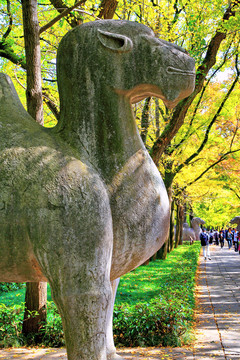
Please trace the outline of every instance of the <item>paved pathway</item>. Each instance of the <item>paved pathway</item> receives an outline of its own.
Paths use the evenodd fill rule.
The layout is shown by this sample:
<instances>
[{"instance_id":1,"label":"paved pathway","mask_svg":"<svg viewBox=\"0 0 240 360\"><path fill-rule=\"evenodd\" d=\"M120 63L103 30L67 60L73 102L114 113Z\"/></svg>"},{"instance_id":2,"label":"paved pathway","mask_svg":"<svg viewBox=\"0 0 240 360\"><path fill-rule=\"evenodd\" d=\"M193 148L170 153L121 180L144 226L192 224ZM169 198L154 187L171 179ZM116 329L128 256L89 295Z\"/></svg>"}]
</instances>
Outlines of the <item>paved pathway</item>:
<instances>
[{"instance_id":1,"label":"paved pathway","mask_svg":"<svg viewBox=\"0 0 240 360\"><path fill-rule=\"evenodd\" d=\"M197 310L196 341L193 347L185 348L151 348L119 349L118 353L128 360L214 360L240 360L240 294L239 290L240 278L240 255L232 250L228 250L226 246L222 249L213 245L211 248L212 256L212 260L204 261L202 256L200 260L197 293ZM0 350L0 360L31 360L67 360L66 351L63 349L8 349L6 350Z\"/></svg>"},{"instance_id":2,"label":"paved pathway","mask_svg":"<svg viewBox=\"0 0 240 360\"><path fill-rule=\"evenodd\" d=\"M229 360L240 360L240 255L232 250L228 250L226 244L222 250L218 247L212 246L212 260L201 260L200 269L201 275L199 280L198 299L199 303L198 312L198 319L196 339L197 341L195 345L194 354L196 360L208 359Z\"/></svg>"}]
</instances>

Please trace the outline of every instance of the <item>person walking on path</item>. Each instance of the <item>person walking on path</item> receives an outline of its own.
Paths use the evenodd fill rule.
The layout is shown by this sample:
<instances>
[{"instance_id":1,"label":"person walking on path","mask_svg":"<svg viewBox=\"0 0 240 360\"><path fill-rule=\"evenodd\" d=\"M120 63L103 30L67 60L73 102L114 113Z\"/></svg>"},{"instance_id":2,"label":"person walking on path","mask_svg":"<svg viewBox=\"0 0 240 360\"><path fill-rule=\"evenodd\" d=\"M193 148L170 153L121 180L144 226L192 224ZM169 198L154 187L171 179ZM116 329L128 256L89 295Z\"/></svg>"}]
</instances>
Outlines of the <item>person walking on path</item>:
<instances>
[{"instance_id":1,"label":"person walking on path","mask_svg":"<svg viewBox=\"0 0 240 360\"><path fill-rule=\"evenodd\" d=\"M226 234L226 239L228 243L228 247L230 250L232 246L233 236L231 229L232 228L229 228Z\"/></svg>"},{"instance_id":2,"label":"person walking on path","mask_svg":"<svg viewBox=\"0 0 240 360\"><path fill-rule=\"evenodd\" d=\"M238 231L237 233L237 237L238 249L240 255L240 231Z\"/></svg>"},{"instance_id":3,"label":"person walking on path","mask_svg":"<svg viewBox=\"0 0 240 360\"><path fill-rule=\"evenodd\" d=\"M224 230L222 229L219 234L219 238L221 247L221 250L224 246Z\"/></svg>"},{"instance_id":4,"label":"person walking on path","mask_svg":"<svg viewBox=\"0 0 240 360\"><path fill-rule=\"evenodd\" d=\"M238 243L237 234L237 230L235 229L233 229L233 239L234 249L236 253L238 250Z\"/></svg>"},{"instance_id":5,"label":"person walking on path","mask_svg":"<svg viewBox=\"0 0 240 360\"><path fill-rule=\"evenodd\" d=\"M208 256L209 261L210 260L211 260L210 254L209 241L208 234L207 234L205 229L203 229L200 235L201 247L202 245L204 259L206 260Z\"/></svg>"},{"instance_id":6,"label":"person walking on path","mask_svg":"<svg viewBox=\"0 0 240 360\"><path fill-rule=\"evenodd\" d=\"M213 232L214 231L210 230L209 235L209 244L212 244L213 242Z\"/></svg>"},{"instance_id":7,"label":"person walking on path","mask_svg":"<svg viewBox=\"0 0 240 360\"><path fill-rule=\"evenodd\" d=\"M219 233L216 229L214 232L214 237L215 243L218 247L219 243Z\"/></svg>"}]
</instances>

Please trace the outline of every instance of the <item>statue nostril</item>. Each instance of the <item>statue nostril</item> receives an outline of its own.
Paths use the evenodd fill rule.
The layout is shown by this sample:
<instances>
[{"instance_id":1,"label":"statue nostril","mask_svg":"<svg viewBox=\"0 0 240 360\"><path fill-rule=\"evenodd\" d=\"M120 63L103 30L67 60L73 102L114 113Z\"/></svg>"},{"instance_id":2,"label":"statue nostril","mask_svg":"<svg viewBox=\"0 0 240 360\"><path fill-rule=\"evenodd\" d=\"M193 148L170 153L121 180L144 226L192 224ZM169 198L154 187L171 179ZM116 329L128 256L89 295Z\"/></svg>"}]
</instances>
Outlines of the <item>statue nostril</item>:
<instances>
[{"instance_id":1,"label":"statue nostril","mask_svg":"<svg viewBox=\"0 0 240 360\"><path fill-rule=\"evenodd\" d=\"M169 66L169 67L166 68L166 72L170 74L191 75L195 75L195 72L187 70L184 70Z\"/></svg>"},{"instance_id":2,"label":"statue nostril","mask_svg":"<svg viewBox=\"0 0 240 360\"><path fill-rule=\"evenodd\" d=\"M172 67L167 67L166 71L171 74L171 73L175 73L176 71L176 69Z\"/></svg>"}]
</instances>

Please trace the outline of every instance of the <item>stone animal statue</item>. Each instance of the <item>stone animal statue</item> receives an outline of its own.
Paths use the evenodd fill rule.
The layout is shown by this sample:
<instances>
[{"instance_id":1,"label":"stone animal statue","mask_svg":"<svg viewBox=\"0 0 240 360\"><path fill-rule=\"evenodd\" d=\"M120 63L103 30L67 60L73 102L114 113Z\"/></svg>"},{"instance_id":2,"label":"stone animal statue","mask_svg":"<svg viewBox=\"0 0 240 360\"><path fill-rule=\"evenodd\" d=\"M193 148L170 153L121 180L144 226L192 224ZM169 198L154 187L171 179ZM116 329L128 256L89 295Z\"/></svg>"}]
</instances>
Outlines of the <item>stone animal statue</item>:
<instances>
[{"instance_id":1,"label":"stone animal statue","mask_svg":"<svg viewBox=\"0 0 240 360\"><path fill-rule=\"evenodd\" d=\"M196 239L196 238L194 230L190 227L188 223L183 223L182 237L182 241L189 241L191 245Z\"/></svg>"},{"instance_id":2,"label":"stone animal statue","mask_svg":"<svg viewBox=\"0 0 240 360\"><path fill-rule=\"evenodd\" d=\"M8 76L0 74L0 217L1 221L0 242L1 253L0 272L0 281L13 282L27 282L46 281L50 283L53 298L60 312L62 318L69 360L91 360L122 359L116 354L112 333L112 316L114 297L118 278L143 263L161 247L168 235L169 219L169 205L167 193L160 175L144 146L138 133L130 105L150 96L160 97L168 107L172 107L193 91L195 78L194 61L182 48L157 38L149 28L137 23L125 21L104 20L84 24L71 30L60 42L57 59L57 73L61 109L60 120L54 129L41 128L25 111Z\"/></svg>"},{"instance_id":3,"label":"stone animal statue","mask_svg":"<svg viewBox=\"0 0 240 360\"><path fill-rule=\"evenodd\" d=\"M194 217L191 221L191 226L194 231L196 240L200 240L200 234L202 231L201 227L199 226L205 224L205 221L198 217Z\"/></svg>"},{"instance_id":4,"label":"stone animal statue","mask_svg":"<svg viewBox=\"0 0 240 360\"><path fill-rule=\"evenodd\" d=\"M240 231L240 216L238 216L234 217L234 218L230 220L230 224L237 224L237 226L236 230L239 231Z\"/></svg>"},{"instance_id":5,"label":"stone animal statue","mask_svg":"<svg viewBox=\"0 0 240 360\"><path fill-rule=\"evenodd\" d=\"M183 241L190 241L190 243L191 243L196 240L199 240L199 236L201 232L201 227L198 225L206 223L205 222L205 221L200 218L196 217L194 217L191 221L191 229L188 224L189 223L184 223L183 226L183 236L182 234Z\"/></svg>"}]
</instances>

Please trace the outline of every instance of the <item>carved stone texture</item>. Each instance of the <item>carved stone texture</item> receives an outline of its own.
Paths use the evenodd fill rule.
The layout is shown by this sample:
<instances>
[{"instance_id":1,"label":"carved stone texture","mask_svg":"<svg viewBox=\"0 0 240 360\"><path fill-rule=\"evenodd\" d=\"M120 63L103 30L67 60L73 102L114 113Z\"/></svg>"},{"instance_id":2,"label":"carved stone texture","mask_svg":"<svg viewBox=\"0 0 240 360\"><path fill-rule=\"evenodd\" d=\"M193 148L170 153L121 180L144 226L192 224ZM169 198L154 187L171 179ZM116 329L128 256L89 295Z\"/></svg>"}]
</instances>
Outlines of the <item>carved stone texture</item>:
<instances>
[{"instance_id":1,"label":"carved stone texture","mask_svg":"<svg viewBox=\"0 0 240 360\"><path fill-rule=\"evenodd\" d=\"M236 227L237 231L240 231L240 216L238 216L234 217L234 218L230 220L230 224L237 224L237 229Z\"/></svg>"},{"instance_id":2,"label":"carved stone texture","mask_svg":"<svg viewBox=\"0 0 240 360\"><path fill-rule=\"evenodd\" d=\"M191 221L191 229L188 224L189 223L184 223L183 226L183 236L182 234L183 241L193 241L201 239L199 237L199 236L202 230L201 229L200 225L205 223L205 221L200 218L196 217L194 217Z\"/></svg>"},{"instance_id":3,"label":"carved stone texture","mask_svg":"<svg viewBox=\"0 0 240 360\"><path fill-rule=\"evenodd\" d=\"M196 240L200 240L200 234L202 231L202 230L200 226L201 225L205 224L205 221L202 219L198 217L194 217L191 221L191 226L193 229L195 233Z\"/></svg>"},{"instance_id":4,"label":"carved stone texture","mask_svg":"<svg viewBox=\"0 0 240 360\"><path fill-rule=\"evenodd\" d=\"M161 176L141 141L132 113L131 104L149 96L159 96L169 108L191 93L194 87L194 62L182 48L158 39L149 28L133 22L105 20L87 23L70 31L60 43L57 60L57 72L60 96L61 114L58 125L52 129L44 129L34 122L21 105L10 79L4 74L0 74L0 217L1 221L0 244L1 252L0 281L49 281L53 297L62 317L69 360L102 360L118 358L113 344L111 324L113 297L110 280L116 289L117 278L143 263L161 247L167 237L169 224L169 202Z\"/></svg>"}]
</instances>

